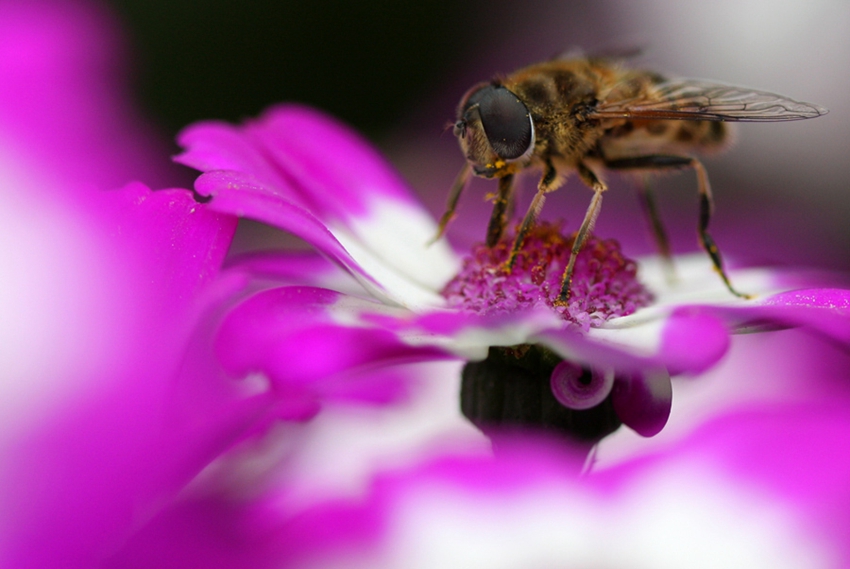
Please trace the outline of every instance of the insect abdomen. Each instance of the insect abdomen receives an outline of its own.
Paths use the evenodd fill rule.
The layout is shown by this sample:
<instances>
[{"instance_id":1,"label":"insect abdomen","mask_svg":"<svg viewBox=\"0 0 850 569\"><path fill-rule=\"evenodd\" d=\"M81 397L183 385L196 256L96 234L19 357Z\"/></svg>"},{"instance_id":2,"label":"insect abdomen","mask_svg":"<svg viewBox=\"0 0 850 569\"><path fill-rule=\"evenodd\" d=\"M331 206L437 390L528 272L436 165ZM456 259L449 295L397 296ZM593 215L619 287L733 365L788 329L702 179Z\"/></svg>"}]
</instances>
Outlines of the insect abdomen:
<instances>
[{"instance_id":1,"label":"insect abdomen","mask_svg":"<svg viewBox=\"0 0 850 569\"><path fill-rule=\"evenodd\" d=\"M611 159L656 154L673 154L708 153L721 150L727 146L731 138L730 125L720 121L643 120L627 120L607 130L601 142L601 146L606 157Z\"/></svg>"}]
</instances>

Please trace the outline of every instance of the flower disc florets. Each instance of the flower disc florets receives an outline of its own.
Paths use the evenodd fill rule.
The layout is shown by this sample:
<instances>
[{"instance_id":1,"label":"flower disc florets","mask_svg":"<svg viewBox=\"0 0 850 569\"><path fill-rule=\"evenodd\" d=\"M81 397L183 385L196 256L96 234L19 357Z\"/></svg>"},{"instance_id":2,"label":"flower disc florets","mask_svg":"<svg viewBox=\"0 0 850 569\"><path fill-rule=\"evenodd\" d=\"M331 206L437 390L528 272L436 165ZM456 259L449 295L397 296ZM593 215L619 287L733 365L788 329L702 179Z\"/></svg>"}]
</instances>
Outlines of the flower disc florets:
<instances>
[{"instance_id":1,"label":"flower disc florets","mask_svg":"<svg viewBox=\"0 0 850 569\"><path fill-rule=\"evenodd\" d=\"M555 301L560 292L561 281L576 235L564 236L561 231L561 224L539 223L528 234L511 270L505 268L516 233L505 235L493 248L478 244L464 260L459 274L447 284L442 293L450 306L481 314L502 313L547 306L559 313L563 319L579 325L585 329L598 326L611 317L629 315L652 300L651 294L637 279L637 264L624 256L618 242L611 239L605 240L589 237L577 257L568 307L556 306Z\"/></svg>"}]
</instances>

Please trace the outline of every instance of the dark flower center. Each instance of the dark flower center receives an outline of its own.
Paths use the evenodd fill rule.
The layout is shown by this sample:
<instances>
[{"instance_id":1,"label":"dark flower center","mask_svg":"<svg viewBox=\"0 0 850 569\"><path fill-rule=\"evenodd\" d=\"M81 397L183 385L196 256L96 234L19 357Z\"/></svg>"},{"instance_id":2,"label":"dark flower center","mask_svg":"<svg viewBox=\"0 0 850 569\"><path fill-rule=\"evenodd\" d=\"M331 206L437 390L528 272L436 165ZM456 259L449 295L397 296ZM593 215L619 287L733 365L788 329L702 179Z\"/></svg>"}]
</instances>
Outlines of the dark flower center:
<instances>
[{"instance_id":1,"label":"dark flower center","mask_svg":"<svg viewBox=\"0 0 850 569\"><path fill-rule=\"evenodd\" d=\"M590 236L577 257L568 306L555 306L555 301L560 291L562 275L568 261L575 236L563 236L560 224L540 223L529 232L511 270L507 271L504 267L513 245L515 233L506 235L494 247L476 246L464 260L459 274L447 284L442 293L452 307L481 314L513 312L519 310L547 306L559 313L562 318L586 329L598 326L611 317L628 315L651 302L652 296L637 279L637 266L634 261L624 256L617 241L600 239Z\"/></svg>"},{"instance_id":2,"label":"dark flower center","mask_svg":"<svg viewBox=\"0 0 850 569\"><path fill-rule=\"evenodd\" d=\"M607 387L594 385L607 379L613 384L613 378L597 372L585 369L564 360L541 345L524 345L509 348L491 347L486 360L467 363L462 372L461 407L464 416L489 436L520 430L541 431L563 437L572 443L588 450L601 439L617 430L621 423L614 406L610 383Z\"/></svg>"}]
</instances>

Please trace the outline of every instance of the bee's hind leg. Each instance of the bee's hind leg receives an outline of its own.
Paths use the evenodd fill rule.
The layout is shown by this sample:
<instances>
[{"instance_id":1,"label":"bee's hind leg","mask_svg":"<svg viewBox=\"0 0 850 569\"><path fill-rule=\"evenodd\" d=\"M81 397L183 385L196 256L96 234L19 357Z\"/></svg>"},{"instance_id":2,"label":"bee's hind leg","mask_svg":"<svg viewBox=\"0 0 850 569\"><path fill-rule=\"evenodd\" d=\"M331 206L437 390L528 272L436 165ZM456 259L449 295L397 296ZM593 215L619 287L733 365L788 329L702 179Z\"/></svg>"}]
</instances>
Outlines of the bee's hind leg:
<instances>
[{"instance_id":1,"label":"bee's hind leg","mask_svg":"<svg viewBox=\"0 0 850 569\"><path fill-rule=\"evenodd\" d=\"M639 179L637 186L637 191L642 210L646 219L652 234L658 251L661 256L668 283L675 283L675 269L668 237L660 216L656 205L655 194L647 174L642 174Z\"/></svg>"},{"instance_id":2,"label":"bee's hind leg","mask_svg":"<svg viewBox=\"0 0 850 569\"><path fill-rule=\"evenodd\" d=\"M605 160L605 166L610 169L629 170L660 170L679 169L687 167L693 168L696 173L700 200L700 211L698 227L698 232L701 244L708 254L716 271L720 276L729 291L736 296L743 298L751 298L746 294L738 292L731 284L730 280L723 267L722 256L716 244L707 230L713 209L713 199L706 171L701 163L696 158L685 156L657 155L649 155L638 157L610 160Z\"/></svg>"}]
</instances>

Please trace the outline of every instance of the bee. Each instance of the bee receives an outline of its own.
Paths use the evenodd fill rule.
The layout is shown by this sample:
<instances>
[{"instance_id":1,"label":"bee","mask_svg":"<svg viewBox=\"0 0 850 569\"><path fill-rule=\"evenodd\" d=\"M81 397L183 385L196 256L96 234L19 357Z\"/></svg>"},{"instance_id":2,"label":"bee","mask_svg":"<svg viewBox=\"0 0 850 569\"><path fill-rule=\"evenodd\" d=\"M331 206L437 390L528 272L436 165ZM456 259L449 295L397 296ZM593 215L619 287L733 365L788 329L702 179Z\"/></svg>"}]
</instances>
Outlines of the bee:
<instances>
[{"instance_id":1,"label":"bee","mask_svg":"<svg viewBox=\"0 0 850 569\"><path fill-rule=\"evenodd\" d=\"M594 193L575 238L556 304L567 305L576 257L594 225L607 187L599 175L604 170L642 174L689 168L695 171L700 201L698 227L699 240L728 290L736 296L747 297L734 289L723 267L721 254L707 228L713 211L713 198L705 168L693 155L723 149L730 139L729 121L786 121L813 118L827 113L825 108L767 92L693 79L670 79L651 71L627 68L620 59L604 57L559 58L525 67L507 76L474 85L461 99L453 129L466 161L451 190L446 211L440 220L438 237L445 231L471 175L499 180L485 241L491 248L502 238L513 203L515 175L530 168L542 170L537 190L517 232L505 270L510 272L525 238L539 216L547 194L561 187L568 175L575 173ZM670 262L670 249L648 187L639 192L643 209L648 214L661 254Z\"/></svg>"}]
</instances>

